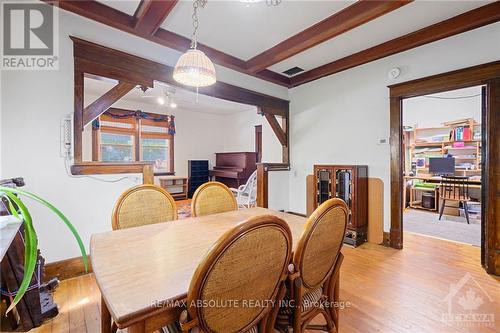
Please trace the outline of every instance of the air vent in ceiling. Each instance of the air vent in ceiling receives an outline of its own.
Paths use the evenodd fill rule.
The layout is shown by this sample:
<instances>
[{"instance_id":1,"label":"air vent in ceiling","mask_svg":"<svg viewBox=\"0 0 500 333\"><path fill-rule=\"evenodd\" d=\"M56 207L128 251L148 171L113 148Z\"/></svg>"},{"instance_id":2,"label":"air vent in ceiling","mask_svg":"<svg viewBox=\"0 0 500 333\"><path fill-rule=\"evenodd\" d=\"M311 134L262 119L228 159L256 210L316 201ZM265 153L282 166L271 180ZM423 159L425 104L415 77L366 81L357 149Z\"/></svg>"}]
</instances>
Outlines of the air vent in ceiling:
<instances>
[{"instance_id":1,"label":"air vent in ceiling","mask_svg":"<svg viewBox=\"0 0 500 333\"><path fill-rule=\"evenodd\" d=\"M289 69L283 72L285 74L289 76L292 76L299 73L305 71L301 68L296 66L294 67Z\"/></svg>"}]
</instances>

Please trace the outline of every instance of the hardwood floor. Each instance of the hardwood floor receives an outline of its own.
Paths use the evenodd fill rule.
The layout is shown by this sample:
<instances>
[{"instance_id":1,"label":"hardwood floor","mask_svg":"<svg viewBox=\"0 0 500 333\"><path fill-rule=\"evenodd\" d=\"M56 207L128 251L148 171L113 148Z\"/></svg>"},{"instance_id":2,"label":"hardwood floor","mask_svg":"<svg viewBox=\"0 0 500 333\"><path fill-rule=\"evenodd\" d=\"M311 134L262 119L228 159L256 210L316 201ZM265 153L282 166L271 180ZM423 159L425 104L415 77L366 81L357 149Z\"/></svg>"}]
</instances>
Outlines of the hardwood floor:
<instances>
[{"instance_id":1,"label":"hardwood floor","mask_svg":"<svg viewBox=\"0 0 500 333\"><path fill-rule=\"evenodd\" d=\"M394 249L372 244L365 244L355 249L345 246L343 250L345 258L341 273L341 299L350 305L340 312L340 333L369 333L373 332L392 333L410 332L415 333L480 332L498 332L500 328L500 278L486 274L480 265L480 249L474 246L406 233L404 243L404 250L399 251ZM62 281L54 296L61 309L59 316L33 331L35 332L84 332L95 333L100 331L100 294L92 274ZM442 316L448 312L448 305L444 300L452 288L452 284L457 284L462 278L467 283L457 292L452 304L454 313L492 314L495 320L489 326L475 322L460 326L443 323Z\"/></svg>"}]
</instances>

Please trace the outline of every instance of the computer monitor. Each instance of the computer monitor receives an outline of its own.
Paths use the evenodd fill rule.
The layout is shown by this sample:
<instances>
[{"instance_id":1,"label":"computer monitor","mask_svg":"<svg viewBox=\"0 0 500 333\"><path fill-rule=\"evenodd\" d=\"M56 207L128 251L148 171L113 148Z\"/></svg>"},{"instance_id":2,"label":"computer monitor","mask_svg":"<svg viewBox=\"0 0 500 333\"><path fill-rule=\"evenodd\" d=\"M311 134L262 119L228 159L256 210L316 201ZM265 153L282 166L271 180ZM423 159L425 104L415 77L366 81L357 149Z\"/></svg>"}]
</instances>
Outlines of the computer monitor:
<instances>
[{"instance_id":1,"label":"computer monitor","mask_svg":"<svg viewBox=\"0 0 500 333\"><path fill-rule=\"evenodd\" d=\"M455 158L451 157L447 157L443 158L439 157L435 157L433 158L429 158L429 172L433 174L440 175L454 175L455 173Z\"/></svg>"}]
</instances>

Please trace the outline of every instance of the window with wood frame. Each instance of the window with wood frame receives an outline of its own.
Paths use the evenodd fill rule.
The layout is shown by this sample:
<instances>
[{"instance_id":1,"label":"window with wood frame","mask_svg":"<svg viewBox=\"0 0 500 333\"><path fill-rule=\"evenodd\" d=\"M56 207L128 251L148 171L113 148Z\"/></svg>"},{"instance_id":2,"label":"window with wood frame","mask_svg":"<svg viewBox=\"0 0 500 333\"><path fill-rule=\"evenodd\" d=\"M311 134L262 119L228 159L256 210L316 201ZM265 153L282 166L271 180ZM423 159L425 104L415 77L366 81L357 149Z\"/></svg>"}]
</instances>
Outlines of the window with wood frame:
<instances>
[{"instance_id":1,"label":"window with wood frame","mask_svg":"<svg viewBox=\"0 0 500 333\"><path fill-rule=\"evenodd\" d=\"M174 135L175 131L173 123L173 116L168 116L150 113L111 108L100 116L97 120L93 122L92 131L92 158L94 161L107 162L122 162L127 163L137 161L150 161L154 162L155 173L174 173Z\"/></svg>"}]
</instances>

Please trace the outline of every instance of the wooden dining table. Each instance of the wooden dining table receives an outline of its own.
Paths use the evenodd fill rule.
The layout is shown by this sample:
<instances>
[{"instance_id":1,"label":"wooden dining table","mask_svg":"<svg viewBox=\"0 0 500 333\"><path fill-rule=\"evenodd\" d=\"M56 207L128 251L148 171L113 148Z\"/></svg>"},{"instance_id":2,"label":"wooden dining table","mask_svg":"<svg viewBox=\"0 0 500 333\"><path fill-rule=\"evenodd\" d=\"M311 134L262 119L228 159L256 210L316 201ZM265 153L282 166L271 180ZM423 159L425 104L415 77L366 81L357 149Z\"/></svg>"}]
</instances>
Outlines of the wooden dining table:
<instances>
[{"instance_id":1,"label":"wooden dining table","mask_svg":"<svg viewBox=\"0 0 500 333\"><path fill-rule=\"evenodd\" d=\"M181 301L185 300L192 276L201 260L215 242L228 230L251 217L266 214L277 216L287 222L291 230L295 247L305 227L306 218L296 215L256 207L200 217L197 217L96 234L91 237L91 260L95 278L102 295L101 312L102 332L107 333L111 331L111 320L120 328L128 328L129 333L151 332L178 320L183 309Z\"/></svg>"}]
</instances>

